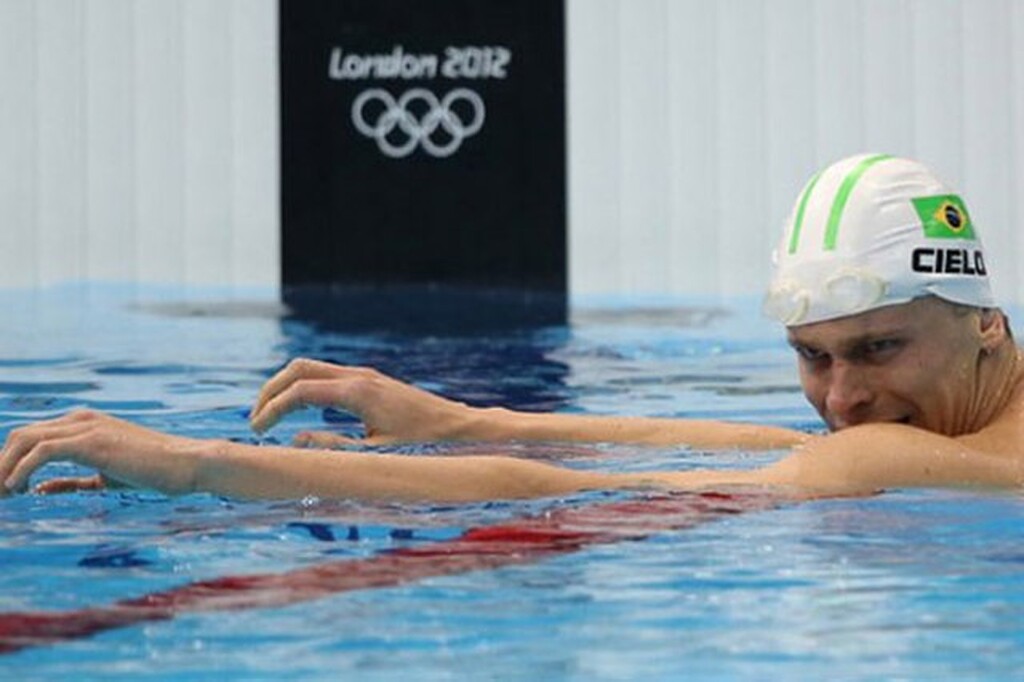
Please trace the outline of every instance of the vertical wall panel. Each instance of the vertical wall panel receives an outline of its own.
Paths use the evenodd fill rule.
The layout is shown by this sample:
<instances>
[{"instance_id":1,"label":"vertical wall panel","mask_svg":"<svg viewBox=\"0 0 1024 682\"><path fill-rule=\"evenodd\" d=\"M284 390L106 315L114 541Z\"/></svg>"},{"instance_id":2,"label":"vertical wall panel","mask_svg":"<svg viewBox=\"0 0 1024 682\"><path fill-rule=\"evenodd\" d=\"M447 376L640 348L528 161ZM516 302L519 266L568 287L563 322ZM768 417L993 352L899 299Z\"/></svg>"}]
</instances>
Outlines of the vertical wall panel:
<instances>
[{"instance_id":1,"label":"vertical wall panel","mask_svg":"<svg viewBox=\"0 0 1024 682\"><path fill-rule=\"evenodd\" d=\"M818 47L813 39L815 20L813 0L779 0L766 15L765 96L767 205L761 222L769 233L775 228L775 234L769 234L770 241L776 239L784 218L791 209L793 198L808 180L810 170L816 165L819 116L815 76ZM755 229L752 224L744 229Z\"/></svg>"},{"instance_id":2,"label":"vertical wall panel","mask_svg":"<svg viewBox=\"0 0 1024 682\"><path fill-rule=\"evenodd\" d=\"M774 231L762 228L772 222L767 215L766 131L765 122L765 5L741 0L728 0L718 3L719 81L716 89L719 124L717 128L719 172L717 200L719 221L707 227L719 231L718 274L717 293L728 295L749 291L752 287L751 274L760 272L759 264L769 250ZM712 257L698 252L695 257Z\"/></svg>"},{"instance_id":3,"label":"vertical wall panel","mask_svg":"<svg viewBox=\"0 0 1024 682\"><path fill-rule=\"evenodd\" d=\"M865 109L863 3L819 2L806 9L814 16L812 43L814 47L815 93L818 118L816 125L816 151L820 157L828 159L838 158L865 149L864 128L864 113Z\"/></svg>"},{"instance_id":4,"label":"vertical wall panel","mask_svg":"<svg viewBox=\"0 0 1024 682\"><path fill-rule=\"evenodd\" d=\"M915 61L913 55L919 47L916 43L911 4L904 0L892 0L884 3L870 2L863 4L863 37L870 40L863 51L864 67L863 81L865 150L904 155L912 154L915 136L915 111L913 70Z\"/></svg>"},{"instance_id":5,"label":"vertical wall panel","mask_svg":"<svg viewBox=\"0 0 1024 682\"><path fill-rule=\"evenodd\" d=\"M135 137L135 115L137 103L134 90L134 66L136 57L133 0L110 0L91 4L85 18L85 47L86 79L84 116L86 124L85 149L87 192L85 255L85 278L92 280L133 280L137 274L136 188Z\"/></svg>"},{"instance_id":6,"label":"vertical wall panel","mask_svg":"<svg viewBox=\"0 0 1024 682\"><path fill-rule=\"evenodd\" d=\"M671 142L671 229L667 247L671 268L666 290L695 292L706 291L718 280L717 259L709 256L720 251L720 215L718 210L719 158L717 147L719 125L715 92L719 81L719 63L715 57L718 47L718 4L695 0L684 0L669 4L669 80L667 84L670 106L668 138ZM679 125L678 121L688 121L687 125Z\"/></svg>"},{"instance_id":7,"label":"vertical wall panel","mask_svg":"<svg viewBox=\"0 0 1024 682\"><path fill-rule=\"evenodd\" d=\"M6 0L0 3L0 236L0 286L30 287L74 280L278 286L278 265L276 0L216 3L182 0Z\"/></svg>"},{"instance_id":8,"label":"vertical wall panel","mask_svg":"<svg viewBox=\"0 0 1024 682\"><path fill-rule=\"evenodd\" d=\"M232 133L232 72L230 63L232 48L231 6L227 3L202 0L185 0L185 132L186 154L185 179L185 255L186 279L221 284L231 283L232 174L236 141Z\"/></svg>"},{"instance_id":9,"label":"vertical wall panel","mask_svg":"<svg viewBox=\"0 0 1024 682\"><path fill-rule=\"evenodd\" d=\"M136 154L137 182L138 278L170 284L183 284L186 280L185 255L185 188L186 160L184 46L184 4L162 0L142 0L136 4L135 27L139 47L134 74L134 84L137 97Z\"/></svg>"},{"instance_id":10,"label":"vertical wall panel","mask_svg":"<svg viewBox=\"0 0 1024 682\"><path fill-rule=\"evenodd\" d=\"M0 66L5 74L0 93L0 286L35 285L38 278L37 249L35 237L37 172L36 147L38 116L36 109L37 64L34 37L36 21L33 0L11 0L0 3Z\"/></svg>"},{"instance_id":11,"label":"vertical wall panel","mask_svg":"<svg viewBox=\"0 0 1024 682\"><path fill-rule=\"evenodd\" d=\"M1024 2L1010 2L1011 17L1007 23L1010 29L1011 60L1010 65L1009 104L1011 128L1007 144L1011 154L1010 165L1010 206L1007 214L992 217L997 220L1003 220L999 227L1009 232L1007 253L1015 254L1014 262L1015 288L1007 290L1012 293L1012 300L1024 303L1024 239L1019 235L1024 224L1024 209L1019 198L1024 196Z\"/></svg>"},{"instance_id":12,"label":"vertical wall panel","mask_svg":"<svg viewBox=\"0 0 1024 682\"><path fill-rule=\"evenodd\" d=\"M86 196L84 102L85 41L84 4L77 0L42 0L36 4L38 73L37 78L37 124L38 128L36 205L37 285L43 285L83 277L85 270L85 234Z\"/></svg>"},{"instance_id":13,"label":"vertical wall panel","mask_svg":"<svg viewBox=\"0 0 1024 682\"><path fill-rule=\"evenodd\" d=\"M914 132L915 136L914 149L921 159L949 173L962 168L965 144L963 119L964 111L962 96L947 96L951 93L962 93L964 89L963 70L963 53L960 2L956 0L934 0L929 2L918 2L913 5L910 20L913 27ZM893 107L907 106L907 100L902 98L893 103Z\"/></svg>"},{"instance_id":14,"label":"vertical wall panel","mask_svg":"<svg viewBox=\"0 0 1024 682\"><path fill-rule=\"evenodd\" d=\"M1014 223L998 226L999 216L1010 217L1018 199L1014 194L1012 147L1006 143L1012 139L1012 88L1007 85L1012 82L1009 4L1001 0L992 0L962 7L963 90L949 89L937 97L939 105L952 96L962 102L965 140L961 184L970 201L972 217L979 227L987 250L988 263L999 287L1011 291L1017 289L1019 251L1016 237L1017 229L1004 229Z\"/></svg>"},{"instance_id":15,"label":"vertical wall panel","mask_svg":"<svg viewBox=\"0 0 1024 682\"><path fill-rule=\"evenodd\" d=\"M568 176L569 208L569 274L571 286L582 292L618 290L620 283L619 234L622 223L619 184L620 154L620 102L618 56L620 52L618 25L619 0L567 0L567 87L570 93L567 102L569 169Z\"/></svg>"},{"instance_id":16,"label":"vertical wall panel","mask_svg":"<svg viewBox=\"0 0 1024 682\"><path fill-rule=\"evenodd\" d=\"M665 84L668 79L667 0L639 0L620 7L619 25L622 45L630 47L619 52L621 107L620 132L622 145L619 186L623 199L621 210L622 227L618 241L622 272L621 290L632 293L659 293L669 278L670 264L667 249L651 250L650 243L668 245L670 228L670 195L669 94Z\"/></svg>"},{"instance_id":17,"label":"vertical wall panel","mask_svg":"<svg viewBox=\"0 0 1024 682\"><path fill-rule=\"evenodd\" d=\"M278 172L280 165L278 138L278 98L277 57L278 51L276 1L264 2L264 11L253 11L252 0L233 0L231 7L232 48L230 77L233 88L231 132L233 157L231 197L232 237L231 245L233 282L238 285L278 284L280 241L279 221L280 211Z\"/></svg>"}]
</instances>

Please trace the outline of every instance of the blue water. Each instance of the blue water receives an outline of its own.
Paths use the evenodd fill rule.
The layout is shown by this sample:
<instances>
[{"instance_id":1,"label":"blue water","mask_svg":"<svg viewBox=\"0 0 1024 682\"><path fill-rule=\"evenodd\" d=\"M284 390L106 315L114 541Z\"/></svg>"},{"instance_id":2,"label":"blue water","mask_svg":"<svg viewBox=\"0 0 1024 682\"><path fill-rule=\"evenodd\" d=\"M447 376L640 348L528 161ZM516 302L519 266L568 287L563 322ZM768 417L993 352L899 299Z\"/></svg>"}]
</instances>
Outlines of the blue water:
<instances>
[{"instance_id":1,"label":"blue water","mask_svg":"<svg viewBox=\"0 0 1024 682\"><path fill-rule=\"evenodd\" d=\"M940 491L891 491L878 497L795 504L717 518L683 530L653 531L643 540L596 545L546 560L345 593L282 607L190 614L0 656L2 679L205 679L624 679L1015 679L1024 674L1024 502L1018 495ZM368 364L465 402L538 410L740 419L805 428L818 428L796 385L791 356L776 329L759 318L753 301L687 302L685 309L599 301L577 310L570 326L472 336L348 335L289 318L263 293L189 292L184 305L180 291L94 287L0 294L6 325L0 341L0 436L18 425L88 405L173 433L254 441L244 417L260 384L291 357L302 355L353 364ZM342 501L240 502L200 494L171 499L148 491L110 491L47 497L24 495L0 500L0 612L81 609L228 574L275 573L449 540L470 528L623 500L625 495L588 494L562 499L466 505L368 505ZM628 469L760 465L781 453L708 453L679 448L510 446L489 449L585 468ZM309 410L292 416L268 435L269 442L286 442L301 429L330 429L357 434L360 426L340 412ZM79 471L59 463L42 470L36 480ZM409 445L406 454L473 449Z\"/></svg>"}]
</instances>

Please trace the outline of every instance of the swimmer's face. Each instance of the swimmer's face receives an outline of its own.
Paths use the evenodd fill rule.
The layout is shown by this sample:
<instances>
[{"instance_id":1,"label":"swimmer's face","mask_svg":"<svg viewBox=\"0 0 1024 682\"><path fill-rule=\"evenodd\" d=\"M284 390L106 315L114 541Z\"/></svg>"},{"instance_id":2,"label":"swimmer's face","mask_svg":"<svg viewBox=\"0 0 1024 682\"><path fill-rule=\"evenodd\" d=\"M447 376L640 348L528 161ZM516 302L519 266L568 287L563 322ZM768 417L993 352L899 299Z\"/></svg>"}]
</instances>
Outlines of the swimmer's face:
<instances>
[{"instance_id":1,"label":"swimmer's face","mask_svg":"<svg viewBox=\"0 0 1024 682\"><path fill-rule=\"evenodd\" d=\"M946 435L959 435L971 429L977 407L977 372L984 348L982 313L961 309L934 298L923 298L904 304L891 306L840 319L792 327L787 330L788 342L797 352L802 386L806 396L832 431L860 424L886 422L904 423Z\"/></svg>"}]
</instances>

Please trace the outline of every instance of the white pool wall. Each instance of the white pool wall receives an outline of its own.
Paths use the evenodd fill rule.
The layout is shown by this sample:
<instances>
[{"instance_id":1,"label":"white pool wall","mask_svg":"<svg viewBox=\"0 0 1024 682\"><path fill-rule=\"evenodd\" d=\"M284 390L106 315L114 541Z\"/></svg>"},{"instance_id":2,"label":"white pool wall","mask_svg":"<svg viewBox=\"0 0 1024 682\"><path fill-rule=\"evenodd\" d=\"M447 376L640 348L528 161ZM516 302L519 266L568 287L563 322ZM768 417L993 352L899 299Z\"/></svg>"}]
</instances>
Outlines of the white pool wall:
<instances>
[{"instance_id":1,"label":"white pool wall","mask_svg":"<svg viewBox=\"0 0 1024 682\"><path fill-rule=\"evenodd\" d=\"M992 0L904 0L839 2L800 0L570 0L568 53L570 168L570 277L573 294L611 293L734 294L760 291L769 276L769 251L799 189L818 168L853 152L878 151L920 158L962 191L985 240L998 294L1005 300L1024 300L1024 251L1020 235L1024 214L1016 197L1024 197L1024 2Z\"/></svg>"},{"instance_id":2,"label":"white pool wall","mask_svg":"<svg viewBox=\"0 0 1024 682\"><path fill-rule=\"evenodd\" d=\"M569 279L572 296L731 296L758 292L768 276L768 251L796 193L814 169L849 153L873 150L918 157L963 190L986 242L997 293L1006 301L1024 302L1024 253L1018 231L1024 217L1016 197L1024 196L1024 3L1017 0L908 0L833 2L803 0L567 0ZM274 288L280 283L277 0L0 0L0 287L38 287L66 281L125 281L182 285Z\"/></svg>"},{"instance_id":3,"label":"white pool wall","mask_svg":"<svg viewBox=\"0 0 1024 682\"><path fill-rule=\"evenodd\" d=\"M276 0L0 0L0 229L0 286L44 286L63 281L122 281L239 287L277 285L279 240L277 57Z\"/></svg>"}]
</instances>

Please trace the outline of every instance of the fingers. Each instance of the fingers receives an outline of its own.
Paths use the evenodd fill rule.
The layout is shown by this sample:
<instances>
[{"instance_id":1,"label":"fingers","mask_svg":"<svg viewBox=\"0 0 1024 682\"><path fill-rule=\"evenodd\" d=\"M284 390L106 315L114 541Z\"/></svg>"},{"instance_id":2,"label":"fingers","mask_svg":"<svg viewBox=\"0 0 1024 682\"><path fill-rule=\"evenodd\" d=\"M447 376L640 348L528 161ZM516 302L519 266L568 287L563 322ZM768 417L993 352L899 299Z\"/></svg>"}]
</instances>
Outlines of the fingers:
<instances>
[{"instance_id":1,"label":"fingers","mask_svg":"<svg viewBox=\"0 0 1024 682\"><path fill-rule=\"evenodd\" d=\"M83 491L104 489L106 485L104 478L100 475L95 475L84 477L69 477L53 479L43 482L34 487L33 492L44 495Z\"/></svg>"},{"instance_id":2,"label":"fingers","mask_svg":"<svg viewBox=\"0 0 1024 682\"><path fill-rule=\"evenodd\" d=\"M151 487L174 492L187 489L193 478L197 453L191 447L193 441L159 433L104 414L90 411L78 411L61 418L24 427L11 432L0 455L0 490L23 491L33 472L51 462L62 460L74 462L94 469L116 481L125 482L125 477ZM59 490L72 483L57 482L51 485L42 485L42 491ZM92 482L83 484L95 487Z\"/></svg>"},{"instance_id":3,"label":"fingers","mask_svg":"<svg viewBox=\"0 0 1024 682\"><path fill-rule=\"evenodd\" d=\"M264 384L258 396L252 412L254 416L261 412L265 405L294 382L301 379L323 379L335 376L338 370L344 370L345 368L319 361L301 358L291 361Z\"/></svg>"},{"instance_id":4,"label":"fingers","mask_svg":"<svg viewBox=\"0 0 1024 682\"><path fill-rule=\"evenodd\" d=\"M13 430L9 435L3 449L0 453L0 485L5 484L19 466L23 463L25 459L40 443L67 440L91 429L92 414L81 412L75 412L57 419L43 422Z\"/></svg>"},{"instance_id":5,"label":"fingers","mask_svg":"<svg viewBox=\"0 0 1024 682\"><path fill-rule=\"evenodd\" d=\"M345 448L366 445L367 441L351 438L337 434L326 432L301 432L293 439L293 444L298 447L305 447L327 449Z\"/></svg>"},{"instance_id":6,"label":"fingers","mask_svg":"<svg viewBox=\"0 0 1024 682\"><path fill-rule=\"evenodd\" d=\"M28 479L35 470L50 462L65 459L72 459L76 453L83 451L88 434L80 432L70 436L53 438L37 442L26 452L22 455L4 481L4 486L10 491L21 491L25 489Z\"/></svg>"},{"instance_id":7,"label":"fingers","mask_svg":"<svg viewBox=\"0 0 1024 682\"><path fill-rule=\"evenodd\" d=\"M312 405L324 407L346 407L343 403L352 382L350 378L303 378L294 380L255 408L250 416L250 425L257 432L265 431L290 412Z\"/></svg>"}]
</instances>

